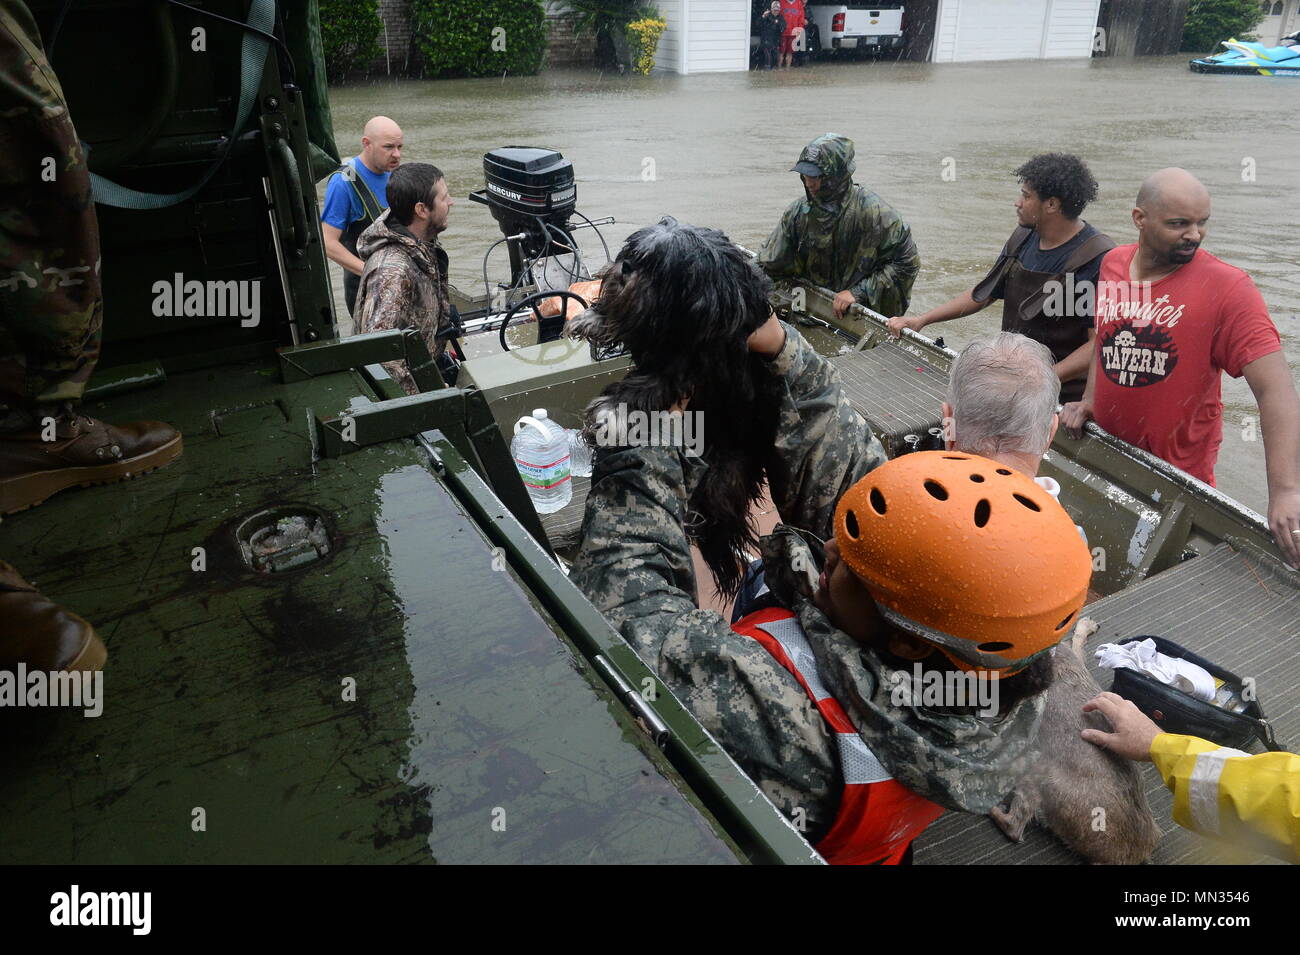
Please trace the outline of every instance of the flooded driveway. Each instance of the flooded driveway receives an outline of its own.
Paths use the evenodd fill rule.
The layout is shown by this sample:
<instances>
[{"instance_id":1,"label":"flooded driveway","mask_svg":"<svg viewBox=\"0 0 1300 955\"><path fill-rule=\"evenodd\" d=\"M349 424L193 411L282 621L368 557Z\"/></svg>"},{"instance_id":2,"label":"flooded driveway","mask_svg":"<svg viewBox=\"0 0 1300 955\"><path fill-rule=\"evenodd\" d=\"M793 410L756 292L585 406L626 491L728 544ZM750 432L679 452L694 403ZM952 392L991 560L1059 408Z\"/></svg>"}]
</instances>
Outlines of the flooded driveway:
<instances>
[{"instance_id":1,"label":"flooded driveway","mask_svg":"<svg viewBox=\"0 0 1300 955\"><path fill-rule=\"evenodd\" d=\"M1122 244L1137 238L1129 214L1140 181L1159 166L1182 165L1206 182L1215 202L1205 249L1251 273L1278 325L1293 372L1300 364L1300 236L1293 224L1300 171L1293 123L1300 82L1277 78L1192 75L1183 55L1132 60L1022 61L979 64L827 63L785 72L625 77L556 69L535 77L483 80L387 82L334 89L332 99L336 137L345 156L357 153L364 120L377 112L393 117L405 130L404 160L433 162L444 170L457 202L442 240L451 257L451 281L466 291L482 288L483 252L501 235L486 207L463 200L469 192L483 187L482 153L503 144L559 148L574 163L580 212L618 220L603 230L612 247L637 228L666 214L724 230L733 240L756 249L801 189L790 169L804 143L826 130L843 133L857 142L857 181L880 193L909 221L923 261L910 312L924 311L975 285L1015 226L1013 169L1036 151L1074 151L1088 162L1102 189L1083 217ZM1225 379L1225 436L1217 471L1219 487L1261 513L1267 502L1263 444L1242 419L1258 414L1245 380ZM998 328L1001 308L997 305L976 316L928 329L955 347ZM589 259L601 261L600 245L589 231L578 233ZM488 265L494 281L509 270L502 246ZM336 301L342 302L340 272L335 268Z\"/></svg>"}]
</instances>

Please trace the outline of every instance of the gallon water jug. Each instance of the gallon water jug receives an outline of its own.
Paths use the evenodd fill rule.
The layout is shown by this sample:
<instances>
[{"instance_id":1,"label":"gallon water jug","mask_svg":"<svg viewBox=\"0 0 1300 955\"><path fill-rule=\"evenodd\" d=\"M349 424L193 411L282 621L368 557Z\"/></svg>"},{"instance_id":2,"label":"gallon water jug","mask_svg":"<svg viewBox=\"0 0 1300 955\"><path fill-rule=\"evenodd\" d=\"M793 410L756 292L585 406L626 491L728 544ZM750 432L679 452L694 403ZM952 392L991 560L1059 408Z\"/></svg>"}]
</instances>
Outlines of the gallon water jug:
<instances>
[{"instance_id":1,"label":"gallon water jug","mask_svg":"<svg viewBox=\"0 0 1300 955\"><path fill-rule=\"evenodd\" d=\"M581 431L571 429L566 431L566 436L568 437L571 457L571 473L573 477L591 477L593 466L593 455L592 450L583 437Z\"/></svg>"},{"instance_id":2,"label":"gallon water jug","mask_svg":"<svg viewBox=\"0 0 1300 955\"><path fill-rule=\"evenodd\" d=\"M522 480L539 514L553 513L564 507L572 498L569 439L562 427L549 419L545 409L535 409L531 416L523 416L516 423L511 444L511 451Z\"/></svg>"}]
</instances>

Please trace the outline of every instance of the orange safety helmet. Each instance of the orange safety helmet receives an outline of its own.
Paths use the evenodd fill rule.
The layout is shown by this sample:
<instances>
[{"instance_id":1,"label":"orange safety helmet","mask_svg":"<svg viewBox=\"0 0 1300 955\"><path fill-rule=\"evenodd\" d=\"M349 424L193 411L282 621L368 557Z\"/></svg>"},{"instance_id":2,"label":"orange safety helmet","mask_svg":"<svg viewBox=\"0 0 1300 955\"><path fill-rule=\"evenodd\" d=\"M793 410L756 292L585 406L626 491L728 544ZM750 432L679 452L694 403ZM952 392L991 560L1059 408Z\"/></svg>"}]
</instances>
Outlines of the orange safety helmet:
<instances>
[{"instance_id":1,"label":"orange safety helmet","mask_svg":"<svg viewBox=\"0 0 1300 955\"><path fill-rule=\"evenodd\" d=\"M952 451L910 453L885 463L852 486L836 505L835 536L843 561L865 584L886 619L895 626L939 648L959 669L996 671L1001 676L1015 673L1067 635L1085 601L1091 574L1091 555L1069 515L1049 493L1024 474L981 456Z\"/></svg>"}]
</instances>

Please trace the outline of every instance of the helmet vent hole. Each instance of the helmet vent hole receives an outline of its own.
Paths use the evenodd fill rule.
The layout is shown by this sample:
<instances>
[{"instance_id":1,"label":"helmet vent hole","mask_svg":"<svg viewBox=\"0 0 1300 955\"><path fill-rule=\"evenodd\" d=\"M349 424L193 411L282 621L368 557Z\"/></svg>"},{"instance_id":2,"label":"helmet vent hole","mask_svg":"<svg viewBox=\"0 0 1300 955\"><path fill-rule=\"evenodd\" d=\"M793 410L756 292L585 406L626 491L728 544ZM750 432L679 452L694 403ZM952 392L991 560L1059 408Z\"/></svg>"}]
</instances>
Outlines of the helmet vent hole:
<instances>
[{"instance_id":1,"label":"helmet vent hole","mask_svg":"<svg viewBox=\"0 0 1300 955\"><path fill-rule=\"evenodd\" d=\"M885 515L887 508L885 498L879 489L873 487L870 492L869 498L872 509L881 515Z\"/></svg>"},{"instance_id":2,"label":"helmet vent hole","mask_svg":"<svg viewBox=\"0 0 1300 955\"><path fill-rule=\"evenodd\" d=\"M984 476L980 474L971 474L969 479L973 482L978 483L983 483L985 480Z\"/></svg>"},{"instance_id":3,"label":"helmet vent hole","mask_svg":"<svg viewBox=\"0 0 1300 955\"><path fill-rule=\"evenodd\" d=\"M958 460L960 461L969 460L969 458L963 456L953 455L944 455L943 458L945 460Z\"/></svg>"},{"instance_id":4,"label":"helmet vent hole","mask_svg":"<svg viewBox=\"0 0 1300 955\"><path fill-rule=\"evenodd\" d=\"M926 480L924 483L924 488L930 495L939 500L943 501L948 499L949 495L946 489L943 485L933 480Z\"/></svg>"},{"instance_id":5,"label":"helmet vent hole","mask_svg":"<svg viewBox=\"0 0 1300 955\"><path fill-rule=\"evenodd\" d=\"M860 531L857 519L855 513L850 509L845 512L845 520L846 530L849 536L854 539L858 539L860 535Z\"/></svg>"},{"instance_id":6,"label":"helmet vent hole","mask_svg":"<svg viewBox=\"0 0 1300 955\"><path fill-rule=\"evenodd\" d=\"M992 653L998 653L1011 648L1013 644L1003 641L992 641L983 643L978 645L978 649L983 652Z\"/></svg>"},{"instance_id":7,"label":"helmet vent hole","mask_svg":"<svg viewBox=\"0 0 1300 955\"><path fill-rule=\"evenodd\" d=\"M987 499L982 499L975 505L974 516L974 521L977 527L983 527L987 525L991 514L991 505Z\"/></svg>"},{"instance_id":8,"label":"helmet vent hole","mask_svg":"<svg viewBox=\"0 0 1300 955\"><path fill-rule=\"evenodd\" d=\"M1018 493L1014 493L1013 496L1017 501L1027 508L1036 512L1040 512L1041 510L1040 506L1031 499Z\"/></svg>"},{"instance_id":9,"label":"helmet vent hole","mask_svg":"<svg viewBox=\"0 0 1300 955\"><path fill-rule=\"evenodd\" d=\"M1054 629L1057 631L1061 631L1069 624L1076 615L1077 611L1073 611Z\"/></svg>"},{"instance_id":10,"label":"helmet vent hole","mask_svg":"<svg viewBox=\"0 0 1300 955\"><path fill-rule=\"evenodd\" d=\"M1001 475L1011 475L1013 471L1003 468L998 468L995 472Z\"/></svg>"}]
</instances>

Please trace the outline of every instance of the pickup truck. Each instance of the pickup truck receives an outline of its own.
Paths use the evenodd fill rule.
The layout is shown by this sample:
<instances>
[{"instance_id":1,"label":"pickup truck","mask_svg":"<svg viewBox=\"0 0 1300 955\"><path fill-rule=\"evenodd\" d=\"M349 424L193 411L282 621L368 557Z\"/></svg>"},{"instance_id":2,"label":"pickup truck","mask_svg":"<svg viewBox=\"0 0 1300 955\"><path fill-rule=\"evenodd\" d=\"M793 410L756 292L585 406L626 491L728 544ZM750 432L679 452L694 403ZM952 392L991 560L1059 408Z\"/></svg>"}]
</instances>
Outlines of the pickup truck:
<instances>
[{"instance_id":1,"label":"pickup truck","mask_svg":"<svg viewBox=\"0 0 1300 955\"><path fill-rule=\"evenodd\" d=\"M807 4L806 15L809 25L809 42L813 53L847 50L865 50L871 52L879 52L902 49L906 9L856 2L840 4Z\"/></svg>"}]
</instances>

